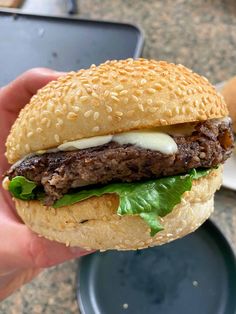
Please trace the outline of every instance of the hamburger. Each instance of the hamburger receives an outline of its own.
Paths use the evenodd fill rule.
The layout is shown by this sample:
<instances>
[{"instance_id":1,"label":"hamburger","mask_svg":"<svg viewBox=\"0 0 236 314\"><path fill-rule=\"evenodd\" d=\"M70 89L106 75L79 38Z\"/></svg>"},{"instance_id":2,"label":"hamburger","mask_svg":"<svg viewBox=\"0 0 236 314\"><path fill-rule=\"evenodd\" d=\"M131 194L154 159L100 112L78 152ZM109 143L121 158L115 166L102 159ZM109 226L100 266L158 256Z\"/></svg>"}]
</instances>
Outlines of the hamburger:
<instances>
[{"instance_id":1,"label":"hamburger","mask_svg":"<svg viewBox=\"0 0 236 314\"><path fill-rule=\"evenodd\" d=\"M206 79L183 66L161 61L141 59L128 59L119 61L109 61L98 66L92 65L89 69L72 72L45 86L36 94L20 113L11 130L6 143L6 156L9 162L13 164L4 177L3 186L8 189L14 198L17 212L25 224L35 232L49 239L64 243L69 246L78 246L88 249L106 250L111 249L124 250L139 249L163 244L184 236L198 228L209 216L213 210L214 193L221 186L222 165L232 152L233 144L232 130L227 108L223 98Z\"/></svg>"}]
</instances>

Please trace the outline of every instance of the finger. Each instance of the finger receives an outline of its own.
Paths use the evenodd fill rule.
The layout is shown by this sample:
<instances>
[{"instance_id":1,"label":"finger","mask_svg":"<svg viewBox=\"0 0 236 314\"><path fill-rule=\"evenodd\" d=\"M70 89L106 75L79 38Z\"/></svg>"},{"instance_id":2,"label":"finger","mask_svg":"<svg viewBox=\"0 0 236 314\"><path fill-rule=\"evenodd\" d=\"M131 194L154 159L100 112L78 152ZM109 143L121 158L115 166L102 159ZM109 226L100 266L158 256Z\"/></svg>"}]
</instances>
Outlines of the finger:
<instances>
[{"instance_id":1,"label":"finger","mask_svg":"<svg viewBox=\"0 0 236 314\"><path fill-rule=\"evenodd\" d=\"M19 112L20 109L29 102L30 98L37 92L37 90L41 88L52 80L56 80L60 76L66 74L63 72L57 72L50 69L44 68L35 68L25 72L21 75L15 80L6 86L2 88L0 98L0 103L3 108L9 111Z\"/></svg>"},{"instance_id":2,"label":"finger","mask_svg":"<svg viewBox=\"0 0 236 314\"><path fill-rule=\"evenodd\" d=\"M35 277L41 272L41 269L36 269L32 269L18 270L11 273L11 274L0 277L0 301L4 299L14 292L15 290L19 288L24 284L30 281Z\"/></svg>"},{"instance_id":3,"label":"finger","mask_svg":"<svg viewBox=\"0 0 236 314\"><path fill-rule=\"evenodd\" d=\"M10 222L5 219L1 219L0 228L0 238L6 239L1 243L0 252L1 265L0 268L0 275L21 268L43 268L52 266L74 258L89 254L92 251L88 251L78 248L70 248L62 244L42 238L31 231L25 225L17 223Z\"/></svg>"}]
</instances>

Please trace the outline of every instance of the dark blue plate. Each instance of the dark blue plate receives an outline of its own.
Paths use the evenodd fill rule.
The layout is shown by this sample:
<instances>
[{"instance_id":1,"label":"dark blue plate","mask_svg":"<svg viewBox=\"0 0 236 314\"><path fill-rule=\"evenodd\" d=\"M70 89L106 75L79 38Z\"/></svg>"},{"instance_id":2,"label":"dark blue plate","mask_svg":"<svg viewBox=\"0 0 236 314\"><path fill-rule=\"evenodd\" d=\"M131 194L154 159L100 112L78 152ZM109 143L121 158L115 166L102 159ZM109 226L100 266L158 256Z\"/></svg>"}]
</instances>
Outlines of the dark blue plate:
<instances>
[{"instance_id":1,"label":"dark blue plate","mask_svg":"<svg viewBox=\"0 0 236 314\"><path fill-rule=\"evenodd\" d=\"M34 15L36 14L26 14L15 11L0 10L0 56L1 64L0 87L4 85L13 79L22 72L32 67L40 66L52 68L61 71L65 71L76 70L89 67L92 63L99 64L107 60L118 59L125 59L129 57L137 58L141 55L144 40L142 31L132 24L89 20L74 18Z\"/></svg>"},{"instance_id":2,"label":"dark blue plate","mask_svg":"<svg viewBox=\"0 0 236 314\"><path fill-rule=\"evenodd\" d=\"M82 258L79 263L78 282L78 302L82 314L172 314L236 314L236 264L235 257L228 243L217 227L209 221L195 232L184 238L162 246L138 251L119 252L115 251L108 251L104 253L96 253Z\"/></svg>"}]
</instances>

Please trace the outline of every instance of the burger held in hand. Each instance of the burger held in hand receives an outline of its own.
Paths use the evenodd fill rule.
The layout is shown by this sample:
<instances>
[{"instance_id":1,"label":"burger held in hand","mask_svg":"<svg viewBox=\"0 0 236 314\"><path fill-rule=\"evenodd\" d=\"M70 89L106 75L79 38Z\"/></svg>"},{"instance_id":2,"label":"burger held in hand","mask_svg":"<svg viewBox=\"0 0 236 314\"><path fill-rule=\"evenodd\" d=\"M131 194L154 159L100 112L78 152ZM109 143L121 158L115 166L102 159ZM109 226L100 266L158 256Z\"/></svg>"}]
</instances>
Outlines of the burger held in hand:
<instances>
[{"instance_id":1,"label":"burger held in hand","mask_svg":"<svg viewBox=\"0 0 236 314\"><path fill-rule=\"evenodd\" d=\"M3 180L3 185L13 196L18 214L33 231L44 237L73 246L102 250L113 249L122 250L139 249L162 244L184 236L199 227L209 216L213 210L214 193L221 185L222 165L232 152L233 142L231 123L223 98L207 80L183 66L160 61L140 59L128 59L120 61L109 61L98 66L93 65L88 69L70 73L48 84L38 92L21 112L13 126L6 143L6 155L9 162L13 164Z\"/></svg>"}]
</instances>

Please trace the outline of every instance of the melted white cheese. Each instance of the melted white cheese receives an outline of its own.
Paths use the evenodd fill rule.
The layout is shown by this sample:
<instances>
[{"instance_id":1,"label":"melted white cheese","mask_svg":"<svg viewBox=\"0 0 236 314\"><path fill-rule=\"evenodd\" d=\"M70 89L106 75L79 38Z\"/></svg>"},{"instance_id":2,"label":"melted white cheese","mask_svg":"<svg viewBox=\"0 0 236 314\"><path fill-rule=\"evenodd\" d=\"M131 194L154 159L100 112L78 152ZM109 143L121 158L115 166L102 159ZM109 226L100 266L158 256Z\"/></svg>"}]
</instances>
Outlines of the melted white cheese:
<instances>
[{"instance_id":1,"label":"melted white cheese","mask_svg":"<svg viewBox=\"0 0 236 314\"><path fill-rule=\"evenodd\" d=\"M111 135L107 135L105 136L99 136L77 140L65 143L59 146L58 145L58 150L63 151L69 151L79 149L84 149L92 147L96 147L110 142L111 141L113 136Z\"/></svg>"},{"instance_id":2,"label":"melted white cheese","mask_svg":"<svg viewBox=\"0 0 236 314\"><path fill-rule=\"evenodd\" d=\"M132 132L127 132L115 135L114 135L112 140L120 144L121 145L128 144L132 144L145 149L151 149L149 150L159 151L164 154L172 154L177 152L177 145L171 136L168 135L164 133L149 131L144 132L140 131L130 131Z\"/></svg>"},{"instance_id":3,"label":"melted white cheese","mask_svg":"<svg viewBox=\"0 0 236 314\"><path fill-rule=\"evenodd\" d=\"M152 131L132 131L128 132L122 133L115 135L100 136L68 142L63 144L58 147L58 150L63 151L69 151L79 149L83 149L93 147L95 147L106 144L112 141L116 142L122 145L127 144L132 144L142 148L158 151L165 154L172 154L177 152L177 145L171 136L164 133Z\"/></svg>"}]
</instances>

